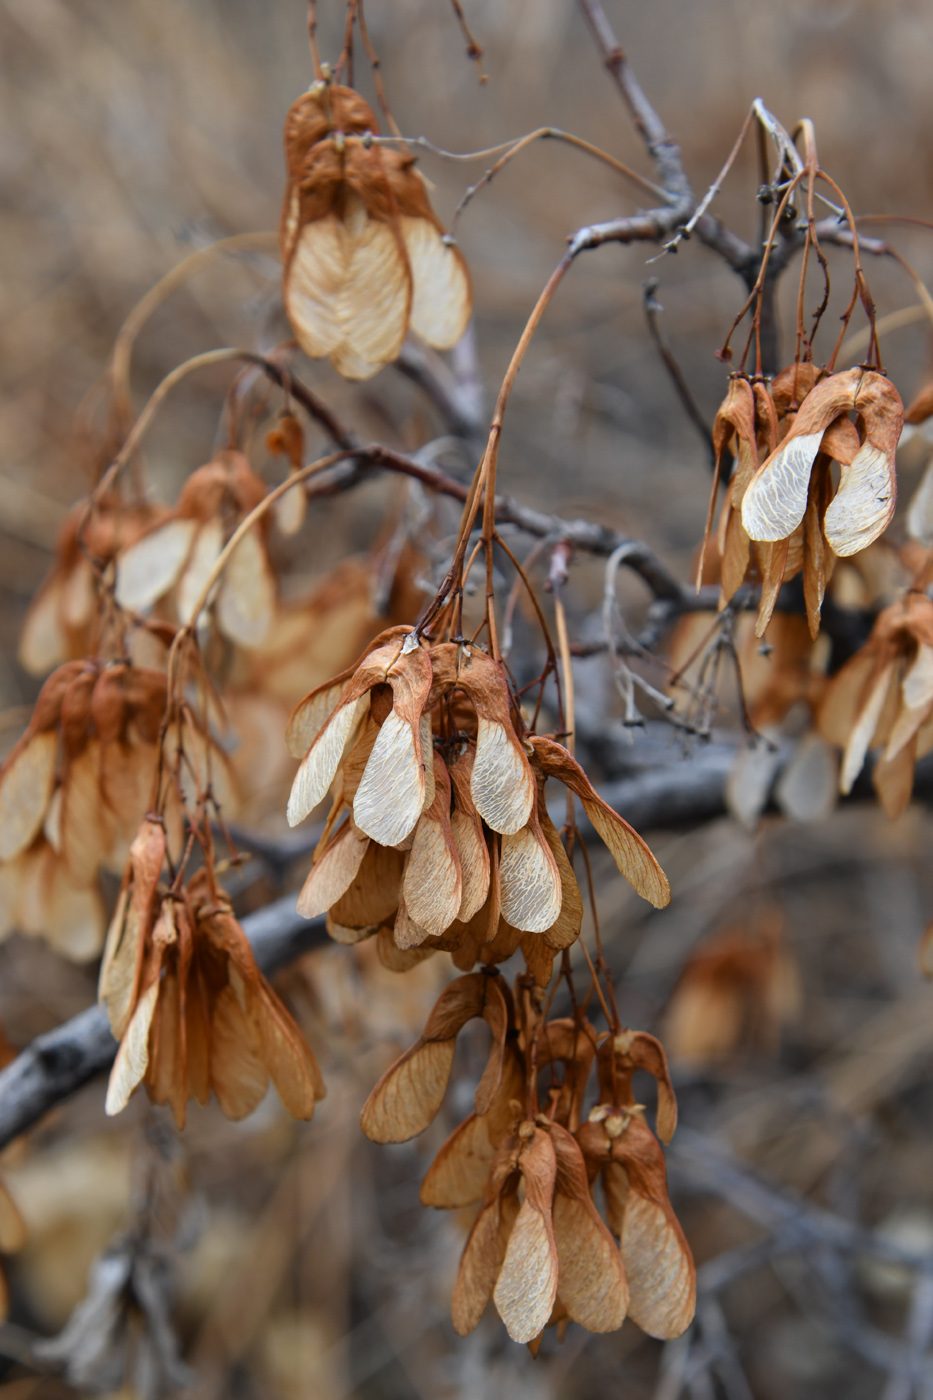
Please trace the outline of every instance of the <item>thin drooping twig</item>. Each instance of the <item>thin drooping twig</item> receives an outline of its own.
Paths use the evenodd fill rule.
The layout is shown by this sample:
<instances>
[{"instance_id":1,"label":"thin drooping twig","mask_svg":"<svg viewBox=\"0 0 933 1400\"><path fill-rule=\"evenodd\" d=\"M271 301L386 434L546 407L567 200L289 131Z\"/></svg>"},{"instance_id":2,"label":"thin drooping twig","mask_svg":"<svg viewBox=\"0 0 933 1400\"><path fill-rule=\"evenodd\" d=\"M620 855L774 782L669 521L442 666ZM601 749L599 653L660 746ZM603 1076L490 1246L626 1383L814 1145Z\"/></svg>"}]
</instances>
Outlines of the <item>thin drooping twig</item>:
<instances>
[{"instance_id":1,"label":"thin drooping twig","mask_svg":"<svg viewBox=\"0 0 933 1400\"><path fill-rule=\"evenodd\" d=\"M659 318L663 308L655 296L659 283L658 278L651 278L643 286L643 302L648 328L665 368L688 418L701 438L713 469L716 465L716 453L710 428L704 419L670 347L661 329Z\"/></svg>"},{"instance_id":2,"label":"thin drooping twig","mask_svg":"<svg viewBox=\"0 0 933 1400\"><path fill-rule=\"evenodd\" d=\"M640 575L657 598L680 601L686 590L647 546L605 526L582 520L569 521L524 505L509 496L497 495L495 499L495 525L511 524L535 537L556 536L576 548L607 558L621 544L629 544L633 547L626 555L624 564ZM364 460L374 467L385 467L415 476L431 489L464 502L468 493L467 488L435 467L423 467L412 459L380 445L372 445L364 454Z\"/></svg>"},{"instance_id":3,"label":"thin drooping twig","mask_svg":"<svg viewBox=\"0 0 933 1400\"><path fill-rule=\"evenodd\" d=\"M761 281L762 249L745 241L705 211L710 196L697 203L685 171L679 145L669 133L638 82L599 0L579 0L579 5L606 66L617 85L653 161L660 182L671 198L669 206L584 227L569 239L574 253L610 242L661 242L672 251L692 233L725 261L759 299L757 327L761 372L771 375L780 367L775 294L780 276L803 245L803 235L793 219L782 221ZM798 178L802 163L793 142L759 98L751 108L759 123L769 132L780 150L779 171L787 162ZM817 224L813 230L816 240L852 248L856 234L835 204L830 203L835 215ZM891 251L882 239L858 240L862 250L882 257Z\"/></svg>"}]
</instances>

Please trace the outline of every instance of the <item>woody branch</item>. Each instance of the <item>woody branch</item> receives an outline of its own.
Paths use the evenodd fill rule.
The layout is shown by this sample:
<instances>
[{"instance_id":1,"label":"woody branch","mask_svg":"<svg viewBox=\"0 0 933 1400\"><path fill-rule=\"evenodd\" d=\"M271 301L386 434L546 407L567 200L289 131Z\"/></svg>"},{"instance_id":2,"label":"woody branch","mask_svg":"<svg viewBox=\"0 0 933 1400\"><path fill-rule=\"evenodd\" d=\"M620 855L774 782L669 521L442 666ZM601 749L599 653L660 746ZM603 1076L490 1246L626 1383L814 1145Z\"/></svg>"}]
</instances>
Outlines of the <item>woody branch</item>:
<instances>
[{"instance_id":1,"label":"woody branch","mask_svg":"<svg viewBox=\"0 0 933 1400\"><path fill-rule=\"evenodd\" d=\"M676 252L678 243L694 232L701 242L725 261L742 280L749 292L754 288L761 263L762 247L746 241L705 211L705 200L699 205L684 168L680 146L669 133L641 87L611 26L599 0L579 0L579 5L606 66L627 105L635 125L653 161L660 182L669 195L667 203L657 209L580 228L569 240L573 254L611 242L629 243L643 241L665 244L669 251ZM760 314L763 371L771 375L779 368L779 349L775 299L778 282L795 254L805 245L802 233L793 218L782 221L779 240L770 257L761 291ZM853 245L853 232L844 219L826 218L814 229L819 241L850 249ZM891 248L880 238L859 238L859 248L877 256L891 255Z\"/></svg>"}]
</instances>

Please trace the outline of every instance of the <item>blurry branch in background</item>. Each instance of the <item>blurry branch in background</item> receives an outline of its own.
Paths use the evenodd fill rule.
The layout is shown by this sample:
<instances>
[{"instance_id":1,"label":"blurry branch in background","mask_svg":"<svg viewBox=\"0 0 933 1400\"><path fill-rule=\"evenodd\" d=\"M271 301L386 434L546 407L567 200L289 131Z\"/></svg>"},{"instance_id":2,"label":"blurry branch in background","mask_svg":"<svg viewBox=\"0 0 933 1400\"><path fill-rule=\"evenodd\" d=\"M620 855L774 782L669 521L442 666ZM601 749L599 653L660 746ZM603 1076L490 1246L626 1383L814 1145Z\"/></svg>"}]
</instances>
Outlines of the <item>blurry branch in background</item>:
<instances>
[{"instance_id":1,"label":"blurry branch in background","mask_svg":"<svg viewBox=\"0 0 933 1400\"><path fill-rule=\"evenodd\" d=\"M667 1345L668 1354L654 1400L677 1395L703 1370L719 1375L729 1394L752 1394L740 1372L739 1388L720 1373L722 1367L738 1367L717 1295L736 1281L795 1253L802 1256L817 1286L808 1290L814 1304L857 1354L890 1376L884 1400L908 1400L918 1383L926 1389L933 1380L933 1361L926 1354L933 1332L933 1263L928 1249L910 1247L819 1206L743 1164L709 1136L682 1126L668 1156L673 1174L689 1191L714 1194L764 1230L764 1236L715 1256L698 1269L697 1321L693 1333ZM858 1303L853 1279L854 1265L871 1258L912 1271L916 1280L902 1342L869 1323Z\"/></svg>"}]
</instances>

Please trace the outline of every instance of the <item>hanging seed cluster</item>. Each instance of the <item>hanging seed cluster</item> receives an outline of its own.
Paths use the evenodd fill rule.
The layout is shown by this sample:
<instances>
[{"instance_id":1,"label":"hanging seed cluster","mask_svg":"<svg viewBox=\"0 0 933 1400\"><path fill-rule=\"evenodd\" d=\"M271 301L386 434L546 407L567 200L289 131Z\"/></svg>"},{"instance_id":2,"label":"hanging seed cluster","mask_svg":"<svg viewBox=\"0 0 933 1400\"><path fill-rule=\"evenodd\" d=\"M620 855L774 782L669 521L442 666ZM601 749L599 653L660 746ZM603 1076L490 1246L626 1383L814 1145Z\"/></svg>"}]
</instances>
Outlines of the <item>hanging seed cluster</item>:
<instances>
[{"instance_id":1,"label":"hanging seed cluster","mask_svg":"<svg viewBox=\"0 0 933 1400\"><path fill-rule=\"evenodd\" d=\"M351 379L368 379L383 365L397 357L409 328L434 348L448 349L462 337L471 313L472 299L467 265L431 209L424 183L409 153L372 142L378 127L372 110L352 88L318 82L291 107L285 123L285 149L288 177L280 233L285 308L300 346L312 358L328 356L338 372Z\"/></svg>"},{"instance_id":2,"label":"hanging seed cluster","mask_svg":"<svg viewBox=\"0 0 933 1400\"><path fill-rule=\"evenodd\" d=\"M660 908L670 900L669 883L642 838L598 797L581 768L560 743L527 733L501 667L478 647L452 642L429 644L409 629L394 629L350 673L310 693L293 712L288 731L290 749L303 757L288 804L289 822L301 822L334 787L328 824L297 906L308 917L327 912L329 930L338 941L354 942L377 934L389 962L444 949L461 968L504 961L521 947L529 970L543 987L550 981L554 957L578 938L583 914L581 895L564 845L547 812L544 783L553 776L575 794L624 875L641 895Z\"/></svg>"},{"instance_id":3,"label":"hanging seed cluster","mask_svg":"<svg viewBox=\"0 0 933 1400\"><path fill-rule=\"evenodd\" d=\"M441 588L427 601L413 515L400 507L371 559L343 561L307 595L283 603L272 532L296 538L305 524L310 476L361 450L293 376L295 344L245 358L283 392L274 405L241 380L226 419L229 437L164 509L119 473L138 454L145 414L124 438L98 489L62 530L53 570L27 616L21 658L45 682L27 729L0 769L0 931L40 932L73 958L97 953L107 924L97 882L101 869L123 873L100 970L100 996L119 1044L105 1107L118 1114L140 1086L183 1127L191 1100L242 1119L274 1084L287 1111L307 1121L326 1087L293 1017L259 971L222 879L243 860L228 826L242 794L273 784L280 729L299 768L280 800L293 827L331 803L297 906L342 945L374 939L383 965L402 973L429 956L447 953L459 975L442 991L417 1042L380 1077L362 1109L362 1130L377 1143L406 1142L429 1127L444 1103L461 1030L478 1019L488 1027L490 1049L470 1113L441 1146L420 1187L426 1207L474 1211L452 1295L453 1326L465 1336L492 1303L512 1339L537 1349L548 1326L612 1332L628 1317L657 1339L679 1337L694 1316L696 1278L690 1251L668 1197L663 1147L676 1129L677 1107L661 1043L621 1023L593 909L596 961L579 944L584 918L575 800L632 888L657 909L669 903L670 885L645 840L597 794L568 737L535 733L499 651L494 584L497 461L504 409L525 350L569 257L543 293L511 360ZM881 368L871 306L857 257L856 287L871 321L871 363L844 370L816 365L802 324L794 362L777 375L734 373L712 429L717 471L697 581L721 584L719 615L682 617L673 641L677 682L697 656L700 678L683 713L712 732L722 657L734 666L748 726L810 725L806 742L843 749L841 788L848 792L875 748L874 785L891 816L908 803L916 759L933 749L933 570L925 554L910 589L879 608L869 639L829 678L814 646L828 589L871 557L896 510L895 453L905 416L899 395ZM280 230L284 308L301 352L361 381L398 357L409 333L437 349L451 348L465 332L473 305L467 264L435 214L405 141L381 138L370 106L328 73L293 104L285 122L286 187ZM722 938L692 960L673 999L669 1022L697 1061L731 1055L747 1037L750 1007L772 1041L792 995L792 969L776 934ZM549 655L538 682L540 703L551 684L572 730L572 678L563 602L556 601L562 677L543 611L522 569ZM485 616L469 642L461 627L471 565L483 550L486 567ZM248 456L263 415L267 450L286 461L287 481L272 494ZM933 476L928 471L908 515L914 543L933 543ZM347 449L309 464L299 403ZM781 211L799 184L821 178L814 151L791 169L784 149ZM654 1124L633 1091L635 1073L649 1074L658 1089ZM933 391L923 390L906 415L917 428L933 414ZM571 955L587 957L590 988L578 996ZM0 1245L17 1232L0 1187ZM563 539L551 582L568 580L570 547ZM566 818L559 830L547 800L562 788ZM713 542L718 484L734 463ZM133 400L114 386L114 425ZM737 616L757 604L757 638ZM524 969L508 982L501 967L517 954ZM553 1014L562 980L572 1014ZM802 603L782 588L800 574Z\"/></svg>"}]
</instances>

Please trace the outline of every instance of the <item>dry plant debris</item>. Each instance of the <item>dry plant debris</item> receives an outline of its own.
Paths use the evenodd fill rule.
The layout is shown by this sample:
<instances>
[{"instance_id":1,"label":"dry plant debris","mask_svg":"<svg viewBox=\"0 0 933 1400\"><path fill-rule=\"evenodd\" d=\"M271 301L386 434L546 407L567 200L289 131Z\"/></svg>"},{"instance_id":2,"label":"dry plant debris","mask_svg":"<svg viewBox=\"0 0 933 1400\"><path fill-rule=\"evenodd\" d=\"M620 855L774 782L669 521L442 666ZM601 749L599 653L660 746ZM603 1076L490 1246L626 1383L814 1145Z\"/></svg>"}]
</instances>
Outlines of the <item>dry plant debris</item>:
<instances>
[{"instance_id":1,"label":"dry plant debris","mask_svg":"<svg viewBox=\"0 0 933 1400\"><path fill-rule=\"evenodd\" d=\"M715 1374L731 1397L750 1393L717 1302L729 1280L817 1240L824 1264L858 1248L933 1276L926 1255L806 1208L791 1239L787 1203L695 1135L673 1153L679 1171L695 1152L770 1230L759 1243L709 1255L699 1269L670 1198L665 1153L677 1129L677 1100L662 1041L622 1019L638 988L612 968L621 936L599 919L611 861L626 883L614 910L637 928L631 892L677 921L679 855L670 881L646 841L600 789L609 709L576 682L572 656L607 654L629 730L670 721L686 742L729 736L728 800L749 844L771 797L793 822L819 823L877 750L871 778L887 817L908 808L918 762L933 749L933 487L925 474L898 534L896 455L904 423L922 431L933 402L927 383L907 408L881 360L881 332L861 259L893 250L863 233L840 187L820 164L809 120L790 135L758 101L719 179L698 202L674 143L637 82L597 0L578 3L654 161L655 183L581 138L548 127L483 155L496 161L462 199L453 223L500 169L540 137L557 137L653 195L657 207L577 230L528 316L505 371L471 482L444 463L473 458L486 426L476 408L471 276L457 242L434 212L412 150L390 115L361 0L349 0L343 48L334 66L320 60L314 5L308 19L315 78L286 114L281 302L295 338L263 350L222 346L174 365L137 414L131 390L132 350L149 317L186 279L235 244L197 252L158 285L129 317L80 425L94 480L59 532L52 568L25 615L18 655L43 687L0 769L0 932L38 934L75 964L103 953L97 989L117 1046L103 1108L114 1118L141 1088L188 1136L214 1120L188 1111L214 1098L223 1119L249 1118L273 1084L290 1119L310 1120L326 1086L305 1034L327 1047L337 1087L369 1088L360 1119L366 1139L403 1146L452 1118L421 1181L422 1205L472 1214L450 1299L453 1330L471 1346L490 1303L511 1339L539 1353L548 1329L614 1333L629 1318L684 1368L658 1395L711 1394ZM646 299L654 339L715 467L693 594L644 542L496 495L505 419L527 351L576 259L608 242L653 242L669 255L694 233L742 278L747 296L718 354L727 363L740 325L749 332L709 434ZM688 957L684 938L642 1025L659 1015L692 1104L697 1082L770 1054L801 1025L802 980L777 907L721 920ZM33 1353L88 1389L128 1384L153 1398L186 1381L170 1319L169 1257L150 1190L126 1233L98 1248L87 1295L55 1339ZM235 369L216 437L169 506L152 504L146 436L181 382L220 368ZM268 902L306 858L296 908L338 944L273 987L260 970L242 922L244 908ZM819 1072L829 1120L877 1098L930 1036L920 1014L904 1038L876 1025L889 1059L866 1075L856 1049ZM762 237L747 245L707 212L751 128L760 135ZM230 1282L196 1359L209 1373L223 1336L232 1371L261 1330L261 1307ZM338 383L306 362L326 359L341 378L359 382L396 363L428 405L405 416ZM933 1332L933 1292L918 1285L907 1345L888 1369L914 1386ZM776 283L800 254L794 356L782 369L777 347ZM801 1200L839 1153L829 1128L805 1135L791 1181ZM851 259L851 291L835 346L820 328L831 299L827 247ZM582 583L584 556L604 557L603 637L594 642ZM726 1137L764 1158L770 1141L758 1110L735 1107ZM0 1253L29 1248L18 1209L0 1186ZM355 42L366 52L389 137L354 84ZM260 1235L252 1243L276 1293L293 1253ZM620 569L640 576L655 600L637 623L617 585ZM274 1217L295 1205L297 1165L266 1206ZM825 296L808 324L802 310L814 266ZM326 539L329 506L362 555ZM351 1155L350 1117L333 1106L343 1161ZM860 308L866 324L861 359L847 338ZM405 1051L385 1068L384 1021ZM457 1056L477 1069L470 1112ZM516 556L523 533L536 541L523 565ZM341 1189L337 1170L313 1210ZM35 1072L55 1081L51 1050ZM774 1148L794 1157L793 1129ZM207 1393L230 1391L222 1370Z\"/></svg>"}]
</instances>

